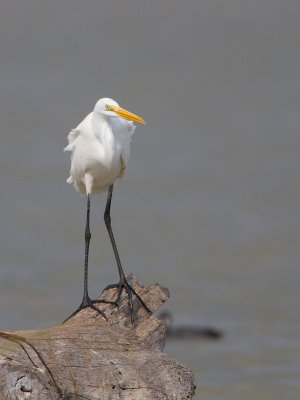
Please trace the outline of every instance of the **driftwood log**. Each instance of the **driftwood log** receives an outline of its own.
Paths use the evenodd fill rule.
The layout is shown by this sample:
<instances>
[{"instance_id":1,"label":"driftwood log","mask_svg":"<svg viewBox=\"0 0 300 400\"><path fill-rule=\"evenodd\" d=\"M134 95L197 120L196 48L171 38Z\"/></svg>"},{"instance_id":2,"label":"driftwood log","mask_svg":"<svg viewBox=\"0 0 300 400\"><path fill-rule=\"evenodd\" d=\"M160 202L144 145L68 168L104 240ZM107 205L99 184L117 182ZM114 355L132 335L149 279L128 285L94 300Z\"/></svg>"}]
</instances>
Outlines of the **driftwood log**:
<instances>
[{"instance_id":1,"label":"driftwood log","mask_svg":"<svg viewBox=\"0 0 300 400\"><path fill-rule=\"evenodd\" d=\"M189 369L161 351L165 343L166 331L164 323L146 312L135 297L134 302L136 319L134 328L131 323L127 296L122 294L120 307L116 308L110 304L100 305L108 318L108 322L92 309L84 309L65 323L48 329L19 331L0 330L0 400L29 399L33 400L82 399L94 400L99 399L191 399L194 393L193 374ZM160 287L157 283L145 288L132 276L128 278L133 287L152 311L156 311L169 297L168 289ZM108 289L100 298L112 301L116 295L116 289Z\"/></svg>"}]
</instances>

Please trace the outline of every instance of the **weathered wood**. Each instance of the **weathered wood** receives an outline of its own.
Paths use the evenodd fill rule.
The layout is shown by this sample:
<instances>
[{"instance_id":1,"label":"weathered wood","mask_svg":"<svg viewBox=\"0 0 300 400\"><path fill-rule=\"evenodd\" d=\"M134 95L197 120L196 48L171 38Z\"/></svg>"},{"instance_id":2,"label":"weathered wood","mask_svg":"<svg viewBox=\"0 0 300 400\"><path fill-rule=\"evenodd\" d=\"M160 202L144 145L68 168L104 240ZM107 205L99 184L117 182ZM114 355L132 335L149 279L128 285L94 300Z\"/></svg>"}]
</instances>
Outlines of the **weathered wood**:
<instances>
[{"instance_id":1,"label":"weathered wood","mask_svg":"<svg viewBox=\"0 0 300 400\"><path fill-rule=\"evenodd\" d=\"M134 305L136 312L136 327L131 326L127 295L122 294L121 303L119 309L109 304L100 305L108 318L108 322L100 315L90 309L83 310L65 323L48 329L20 331L0 331L0 400L29 399L33 400L72 399L87 399L91 400L102 399L191 399L194 392L193 375L190 370L171 357L161 352L165 341L166 331L164 323L151 315L134 298ZM169 297L168 289L155 284L145 288L133 277L128 277L133 287L152 311L156 311ZM110 301L115 298L116 289L109 289L100 297Z\"/></svg>"}]
</instances>

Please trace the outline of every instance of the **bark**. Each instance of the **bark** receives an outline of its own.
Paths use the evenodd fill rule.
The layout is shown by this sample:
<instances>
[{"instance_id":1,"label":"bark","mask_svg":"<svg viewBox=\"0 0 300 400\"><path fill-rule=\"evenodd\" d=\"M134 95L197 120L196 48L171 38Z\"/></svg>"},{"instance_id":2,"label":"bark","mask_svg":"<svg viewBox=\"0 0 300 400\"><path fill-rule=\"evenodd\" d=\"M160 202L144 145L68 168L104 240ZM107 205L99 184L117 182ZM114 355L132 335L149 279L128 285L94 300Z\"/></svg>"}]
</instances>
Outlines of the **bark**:
<instances>
[{"instance_id":1,"label":"bark","mask_svg":"<svg viewBox=\"0 0 300 400\"><path fill-rule=\"evenodd\" d=\"M136 319L135 328L131 324L127 296L123 292L119 309L109 304L99 305L108 317L108 322L92 309L84 309L65 323L48 329L17 331L0 330L0 400L29 399L33 400L58 399L87 399L91 400L102 399L191 399L194 393L193 374L189 369L162 351L166 337L166 329L164 323L148 313L134 296L134 303ZM145 288L133 277L128 277L133 287L152 311L156 311L169 297L168 289L155 284ZM116 295L116 289L108 289L100 298L112 301Z\"/></svg>"}]
</instances>

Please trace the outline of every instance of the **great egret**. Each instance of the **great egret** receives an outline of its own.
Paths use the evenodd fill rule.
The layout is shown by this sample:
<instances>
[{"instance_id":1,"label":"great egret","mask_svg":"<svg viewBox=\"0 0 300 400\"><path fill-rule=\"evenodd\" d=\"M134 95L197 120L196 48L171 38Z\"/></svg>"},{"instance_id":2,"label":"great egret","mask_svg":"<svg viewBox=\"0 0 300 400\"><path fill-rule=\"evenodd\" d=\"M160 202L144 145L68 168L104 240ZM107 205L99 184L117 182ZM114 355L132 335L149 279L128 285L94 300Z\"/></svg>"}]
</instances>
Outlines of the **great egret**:
<instances>
[{"instance_id":1,"label":"great egret","mask_svg":"<svg viewBox=\"0 0 300 400\"><path fill-rule=\"evenodd\" d=\"M134 323L132 293L136 296L146 310L151 312L140 297L130 285L126 279L121 263L111 226L110 208L114 184L115 180L124 176L129 158L131 138L135 130L135 126L132 121L145 124L144 120L136 115L120 107L117 102L109 98L102 98L97 102L93 111L74 129L68 134L68 144L64 151L72 151L70 175L66 182L74 184L74 188L83 195L87 194L87 213L86 218L85 241L84 286L83 298L79 307L69 316L67 320L84 308L91 307L107 319L103 311L96 307L94 303L110 303L118 305L123 288L127 291L131 314L131 322ZM104 219L112 245L118 269L120 280L117 284L108 285L105 289L118 287L118 293L115 301L91 300L88 294L88 267L89 245L91 236L89 224L90 214L90 198L92 194L108 191L107 201L104 215Z\"/></svg>"}]
</instances>

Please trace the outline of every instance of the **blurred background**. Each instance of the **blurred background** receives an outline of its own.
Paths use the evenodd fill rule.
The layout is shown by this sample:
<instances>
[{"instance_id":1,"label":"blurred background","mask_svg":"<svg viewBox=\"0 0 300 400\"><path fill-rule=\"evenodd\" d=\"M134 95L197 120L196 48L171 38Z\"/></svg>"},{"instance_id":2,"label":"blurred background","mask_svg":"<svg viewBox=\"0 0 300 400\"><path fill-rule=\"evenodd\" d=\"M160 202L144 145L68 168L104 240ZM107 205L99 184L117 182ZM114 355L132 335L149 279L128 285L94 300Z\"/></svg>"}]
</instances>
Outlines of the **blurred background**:
<instances>
[{"instance_id":1,"label":"blurred background","mask_svg":"<svg viewBox=\"0 0 300 400\"><path fill-rule=\"evenodd\" d=\"M221 341L170 341L165 350L194 370L197 387L196 399L210 400L297 399L300 393L299 282L300 238L300 163L299 150L300 102L299 1L264 0L247 2L214 0L192 1L78 1L11 0L0 6L1 70L0 112L1 118L0 147L1 199L0 208L0 320L2 329L29 329L47 327L62 322L79 304L82 296L84 233L86 199L81 197L65 181L69 172L69 153L63 153L67 135L92 109L99 97L112 97L124 107L146 119L148 125L137 128L132 145L131 158L126 179L116 185L112 208L113 226L125 271L134 273L146 285L157 281L170 289L171 297L165 308L172 312L175 324L211 325L226 332ZM104 286L117 280L117 270L103 220L106 195L92 197L91 221L90 294L95 298Z\"/></svg>"}]
</instances>

